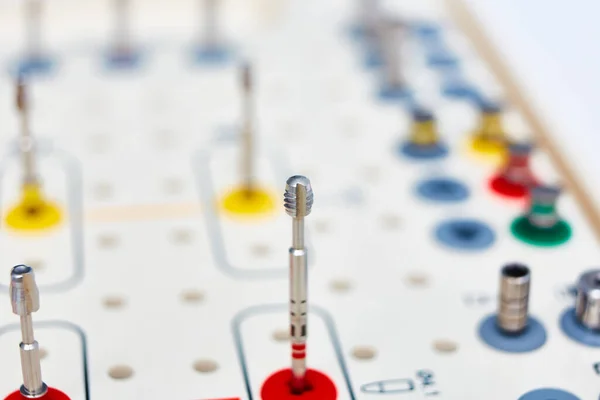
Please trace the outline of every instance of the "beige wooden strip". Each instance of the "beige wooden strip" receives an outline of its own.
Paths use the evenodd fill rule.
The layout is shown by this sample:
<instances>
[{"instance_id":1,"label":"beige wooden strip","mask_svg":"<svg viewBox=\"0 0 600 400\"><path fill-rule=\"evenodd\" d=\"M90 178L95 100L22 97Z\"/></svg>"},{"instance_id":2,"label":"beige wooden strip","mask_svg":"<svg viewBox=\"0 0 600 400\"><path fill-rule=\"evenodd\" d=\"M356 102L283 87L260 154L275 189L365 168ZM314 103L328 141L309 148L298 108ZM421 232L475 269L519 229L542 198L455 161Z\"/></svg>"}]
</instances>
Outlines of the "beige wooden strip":
<instances>
[{"instance_id":1,"label":"beige wooden strip","mask_svg":"<svg viewBox=\"0 0 600 400\"><path fill-rule=\"evenodd\" d=\"M537 144L549 154L553 163L564 180L566 186L574 196L593 229L598 240L600 241L600 211L594 203L581 182L581 178L576 176L565 157L560 151L558 146L550 137L548 128L526 100L512 73L492 46L490 40L475 17L469 10L462 0L445 0L448 9L452 17L465 34L469 37L480 57L485 60L492 71L505 89L509 99L522 114L533 129L533 134Z\"/></svg>"}]
</instances>

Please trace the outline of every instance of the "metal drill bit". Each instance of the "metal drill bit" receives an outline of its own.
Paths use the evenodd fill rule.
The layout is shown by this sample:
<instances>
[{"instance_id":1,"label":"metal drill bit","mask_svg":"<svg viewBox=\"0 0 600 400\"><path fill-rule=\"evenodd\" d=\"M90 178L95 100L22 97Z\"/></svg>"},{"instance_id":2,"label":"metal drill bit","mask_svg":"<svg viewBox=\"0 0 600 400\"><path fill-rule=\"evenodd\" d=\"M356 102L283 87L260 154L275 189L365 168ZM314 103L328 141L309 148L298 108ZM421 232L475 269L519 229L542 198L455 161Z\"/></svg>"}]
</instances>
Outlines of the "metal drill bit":
<instances>
[{"instance_id":1,"label":"metal drill bit","mask_svg":"<svg viewBox=\"0 0 600 400\"><path fill-rule=\"evenodd\" d=\"M503 126L502 119L502 108L498 102L487 100L482 100L480 105L481 109L480 135L487 140L502 142L506 142L506 137Z\"/></svg>"},{"instance_id":2,"label":"metal drill bit","mask_svg":"<svg viewBox=\"0 0 600 400\"><path fill-rule=\"evenodd\" d=\"M113 50L116 55L127 55L131 50L130 16L130 0L114 0L113 6L114 10L114 39Z\"/></svg>"},{"instance_id":3,"label":"metal drill bit","mask_svg":"<svg viewBox=\"0 0 600 400\"><path fill-rule=\"evenodd\" d=\"M528 308L531 276L529 268L523 264L514 263L504 266L501 271L500 282L500 289L497 319L498 326L505 332L516 334L521 332L526 328L528 320Z\"/></svg>"},{"instance_id":4,"label":"metal drill bit","mask_svg":"<svg viewBox=\"0 0 600 400\"><path fill-rule=\"evenodd\" d=\"M38 180L35 171L35 165L34 142L31 133L29 122L29 106L26 88L26 85L21 77L17 80L16 97L16 106L19 113L21 129L21 134L19 140L19 146L23 167L24 174L23 181L23 185L38 185Z\"/></svg>"},{"instance_id":5,"label":"metal drill bit","mask_svg":"<svg viewBox=\"0 0 600 400\"><path fill-rule=\"evenodd\" d=\"M27 398L38 398L44 396L48 389L47 385L43 382L41 374L41 369L38 343L35 341L31 314L39 310L40 303L38 288L36 284L33 269L25 265L18 265L13 268L11 272L10 295L13 313L20 316L20 320L22 339L20 346L20 352L23 380L23 384L20 388L21 395Z\"/></svg>"},{"instance_id":6,"label":"metal drill bit","mask_svg":"<svg viewBox=\"0 0 600 400\"><path fill-rule=\"evenodd\" d=\"M536 227L541 228L552 228L561 220L556 210L556 203L562 191L561 187L553 185L539 185L534 187L530 191L530 205L527 217L530 223Z\"/></svg>"},{"instance_id":7,"label":"metal drill bit","mask_svg":"<svg viewBox=\"0 0 600 400\"><path fill-rule=\"evenodd\" d=\"M380 7L379 0L359 0L359 14L358 16L360 25L365 35L373 34L379 14Z\"/></svg>"},{"instance_id":8,"label":"metal drill bit","mask_svg":"<svg viewBox=\"0 0 600 400\"><path fill-rule=\"evenodd\" d=\"M401 48L404 26L400 21L389 18L383 18L378 21L377 36L382 53L384 64L384 76L386 88L404 88L406 83L402 69L401 54Z\"/></svg>"},{"instance_id":9,"label":"metal drill bit","mask_svg":"<svg viewBox=\"0 0 600 400\"><path fill-rule=\"evenodd\" d=\"M577 287L577 292L576 305L575 309L577 318L580 323L587 328L596 331L600 331L600 270L590 270L592 271L587 271L580 276Z\"/></svg>"},{"instance_id":10,"label":"metal drill bit","mask_svg":"<svg viewBox=\"0 0 600 400\"><path fill-rule=\"evenodd\" d=\"M218 45L217 18L217 0L201 0L201 2L203 13L204 29L202 32L201 42L206 49L215 49Z\"/></svg>"},{"instance_id":11,"label":"metal drill bit","mask_svg":"<svg viewBox=\"0 0 600 400\"><path fill-rule=\"evenodd\" d=\"M504 170L502 174L508 181L526 186L530 186L534 184L534 179L529 164L530 158L534 147L532 143L508 143L508 159Z\"/></svg>"},{"instance_id":12,"label":"metal drill bit","mask_svg":"<svg viewBox=\"0 0 600 400\"><path fill-rule=\"evenodd\" d=\"M288 215L293 218L292 237L292 245L289 250L290 280L290 325L292 360L292 377L291 388L294 393L302 393L307 389L306 376L307 304L307 251L304 245L304 218L311 213L313 202L313 192L309 179L303 176L296 175L289 178L286 183L284 198L284 206Z\"/></svg>"},{"instance_id":13,"label":"metal drill bit","mask_svg":"<svg viewBox=\"0 0 600 400\"><path fill-rule=\"evenodd\" d=\"M31 60L35 60L41 58L42 54L41 47L41 24L42 4L41 0L27 0L24 2L25 12L25 19L26 51L26 57Z\"/></svg>"},{"instance_id":14,"label":"metal drill bit","mask_svg":"<svg viewBox=\"0 0 600 400\"><path fill-rule=\"evenodd\" d=\"M254 131L253 115L254 111L253 94L254 85L253 84L253 72L250 63L244 63L241 69L241 84L243 92L242 119L241 137L242 141L241 164L241 169L244 187L249 196L253 193L254 175L254 145L253 141Z\"/></svg>"}]
</instances>

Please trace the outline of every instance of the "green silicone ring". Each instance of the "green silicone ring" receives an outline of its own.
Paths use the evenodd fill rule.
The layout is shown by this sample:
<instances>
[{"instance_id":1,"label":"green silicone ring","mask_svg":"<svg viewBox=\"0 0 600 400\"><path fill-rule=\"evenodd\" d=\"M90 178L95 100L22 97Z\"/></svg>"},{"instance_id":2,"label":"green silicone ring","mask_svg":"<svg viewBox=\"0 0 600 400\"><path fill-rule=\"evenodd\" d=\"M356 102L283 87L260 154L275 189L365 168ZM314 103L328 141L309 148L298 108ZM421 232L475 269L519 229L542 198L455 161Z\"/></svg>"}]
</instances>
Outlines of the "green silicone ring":
<instances>
[{"instance_id":1,"label":"green silicone ring","mask_svg":"<svg viewBox=\"0 0 600 400\"><path fill-rule=\"evenodd\" d=\"M526 216L522 216L515 219L512 223L510 228L513 235L518 239L524 242L535 246L546 247L558 246L568 241L572 235L572 230L569 224L562 220L561 220L551 228L540 228L532 225Z\"/></svg>"}]
</instances>

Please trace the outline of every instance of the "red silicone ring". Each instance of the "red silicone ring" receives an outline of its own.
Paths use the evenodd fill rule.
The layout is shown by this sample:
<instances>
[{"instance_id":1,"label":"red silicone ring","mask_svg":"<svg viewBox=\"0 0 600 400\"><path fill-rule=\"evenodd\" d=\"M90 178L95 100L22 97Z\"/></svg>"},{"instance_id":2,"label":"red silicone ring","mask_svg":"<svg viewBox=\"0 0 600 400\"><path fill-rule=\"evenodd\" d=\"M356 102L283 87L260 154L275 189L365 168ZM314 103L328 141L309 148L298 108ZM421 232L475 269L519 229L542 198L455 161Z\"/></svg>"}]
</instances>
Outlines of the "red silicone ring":
<instances>
[{"instance_id":1,"label":"red silicone ring","mask_svg":"<svg viewBox=\"0 0 600 400\"><path fill-rule=\"evenodd\" d=\"M71 400L68 396L62 392L56 389L52 388L48 388L47 393L39 399L48 400ZM19 390L17 390L4 399L7 400L31 400L23 396L22 396Z\"/></svg>"},{"instance_id":2,"label":"red silicone ring","mask_svg":"<svg viewBox=\"0 0 600 400\"><path fill-rule=\"evenodd\" d=\"M510 181L499 175L494 177L490 180L489 185L493 192L502 196L512 198L525 198L528 194L528 188L526 185L516 184Z\"/></svg>"},{"instance_id":3,"label":"red silicone ring","mask_svg":"<svg viewBox=\"0 0 600 400\"><path fill-rule=\"evenodd\" d=\"M261 389L261 400L337 400L337 390L332 380L324 374L318 371L311 369L307 370L306 377L310 389L300 394L296 394L292 393L290 385L292 377L292 373L291 369L285 369L276 372L265 381Z\"/></svg>"}]
</instances>

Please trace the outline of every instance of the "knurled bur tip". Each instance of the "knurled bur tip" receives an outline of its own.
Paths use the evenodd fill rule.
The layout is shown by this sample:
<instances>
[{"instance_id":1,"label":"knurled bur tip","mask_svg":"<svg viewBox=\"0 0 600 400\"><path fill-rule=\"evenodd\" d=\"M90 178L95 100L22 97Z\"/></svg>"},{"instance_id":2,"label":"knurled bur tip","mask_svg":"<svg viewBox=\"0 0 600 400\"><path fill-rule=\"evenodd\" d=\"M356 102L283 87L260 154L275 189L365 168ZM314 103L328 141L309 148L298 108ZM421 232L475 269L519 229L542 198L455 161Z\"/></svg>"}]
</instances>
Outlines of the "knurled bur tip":
<instances>
[{"instance_id":1,"label":"knurled bur tip","mask_svg":"<svg viewBox=\"0 0 600 400\"><path fill-rule=\"evenodd\" d=\"M298 175L290 177L287 181L284 196L284 206L287 214L293 217L304 217L310 214L312 207L314 198L310 180L304 176Z\"/></svg>"},{"instance_id":2,"label":"knurled bur tip","mask_svg":"<svg viewBox=\"0 0 600 400\"><path fill-rule=\"evenodd\" d=\"M18 265L12 268L11 272L10 295L13 312L18 315L23 316L30 314L39 310L40 303L39 296L39 291L35 279L34 271L30 266L24 265Z\"/></svg>"}]
</instances>

